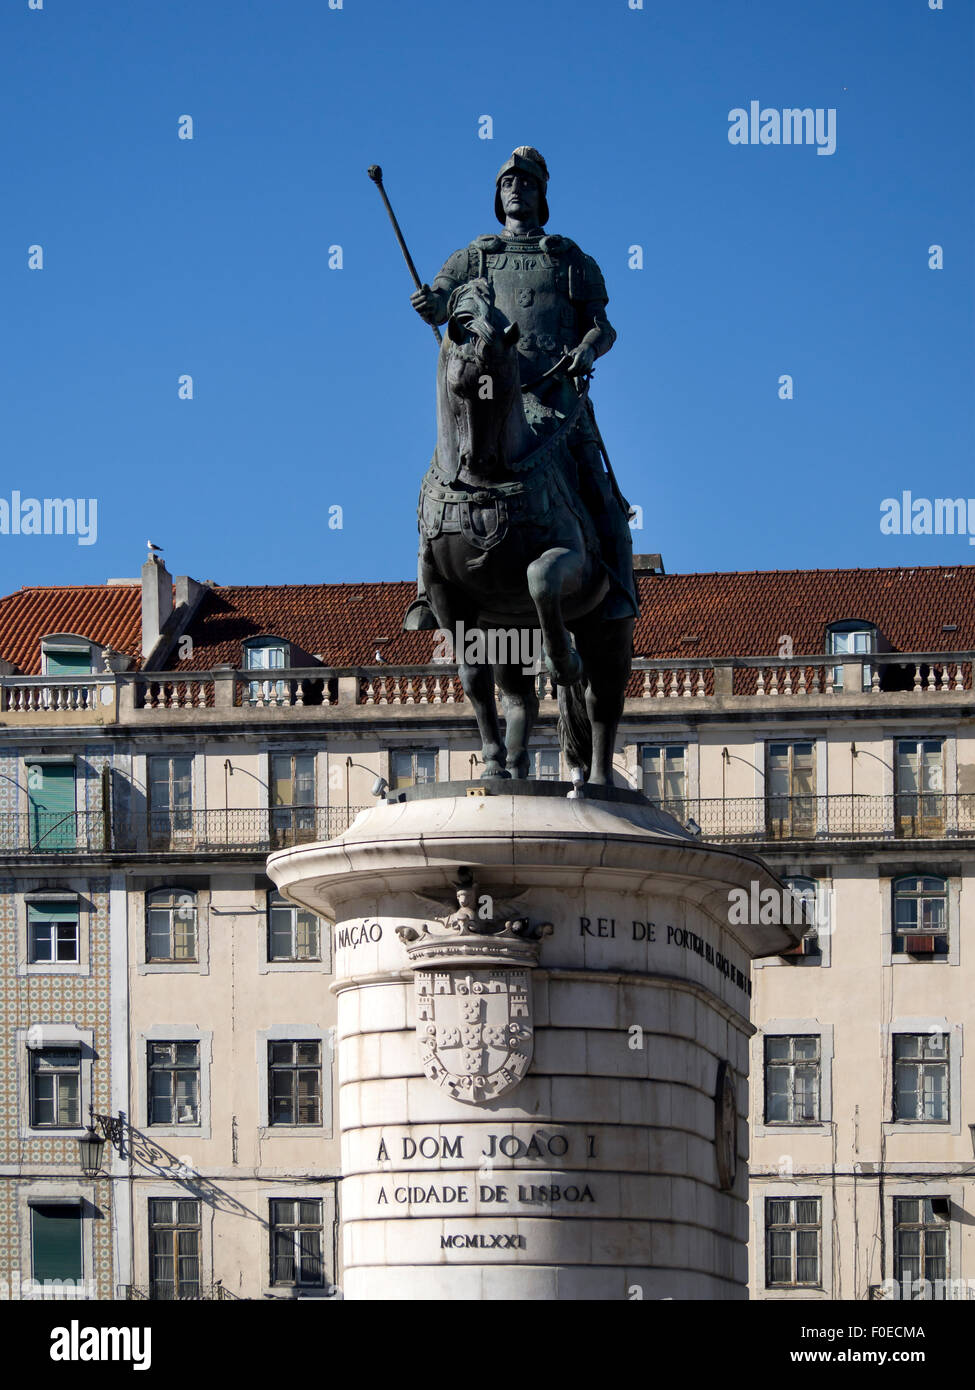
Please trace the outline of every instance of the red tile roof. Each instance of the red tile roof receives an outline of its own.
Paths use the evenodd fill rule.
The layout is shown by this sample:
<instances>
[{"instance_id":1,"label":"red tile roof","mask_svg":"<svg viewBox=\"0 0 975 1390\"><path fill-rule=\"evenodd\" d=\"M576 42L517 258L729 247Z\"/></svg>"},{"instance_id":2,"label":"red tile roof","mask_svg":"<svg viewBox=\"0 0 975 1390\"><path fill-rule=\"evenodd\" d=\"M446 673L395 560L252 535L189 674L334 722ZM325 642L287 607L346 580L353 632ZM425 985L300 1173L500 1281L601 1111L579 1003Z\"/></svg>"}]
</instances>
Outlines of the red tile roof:
<instances>
[{"instance_id":1,"label":"red tile roof","mask_svg":"<svg viewBox=\"0 0 975 1390\"><path fill-rule=\"evenodd\" d=\"M78 635L132 656L137 666L141 661L141 587L137 585L80 585L76 586L27 586L10 595L0 598L0 658L10 662L21 674L41 674L41 637L63 634Z\"/></svg>"},{"instance_id":2,"label":"red tile roof","mask_svg":"<svg viewBox=\"0 0 975 1390\"><path fill-rule=\"evenodd\" d=\"M781 636L790 636L796 655L824 651L826 624L852 618L876 625L895 650L975 650L975 566L639 575L642 612L635 634L635 655L663 659L733 655L777 655ZM372 665L377 646L390 665L428 661L432 655L433 633L400 633L402 617L416 592L412 581L366 583L211 587L187 630L194 641L192 655L170 663L172 669L209 669L218 664L242 665L242 643L249 638L274 635L295 645L295 661L320 656L326 666ZM138 585L27 587L0 600L0 655L26 674L40 673L40 638L56 633L73 632L129 654L139 666L141 591Z\"/></svg>"}]
</instances>

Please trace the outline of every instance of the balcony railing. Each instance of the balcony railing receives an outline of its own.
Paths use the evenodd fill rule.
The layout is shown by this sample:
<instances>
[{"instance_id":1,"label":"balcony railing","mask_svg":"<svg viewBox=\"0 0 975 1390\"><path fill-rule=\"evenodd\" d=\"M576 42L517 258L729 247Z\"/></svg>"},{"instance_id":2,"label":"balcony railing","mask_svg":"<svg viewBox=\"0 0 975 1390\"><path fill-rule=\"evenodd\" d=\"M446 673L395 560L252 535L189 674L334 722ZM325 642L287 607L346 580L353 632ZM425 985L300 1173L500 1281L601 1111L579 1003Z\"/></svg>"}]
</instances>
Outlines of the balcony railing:
<instances>
[{"instance_id":1,"label":"balcony railing","mask_svg":"<svg viewBox=\"0 0 975 1390\"><path fill-rule=\"evenodd\" d=\"M0 812L0 854L46 855L136 852L226 854L265 854L294 845L333 838L344 830L363 807L333 807L168 811L109 819L100 812L54 813L33 812L27 813Z\"/></svg>"},{"instance_id":2,"label":"balcony railing","mask_svg":"<svg viewBox=\"0 0 975 1390\"><path fill-rule=\"evenodd\" d=\"M98 853L111 849L111 833L110 824L101 812L50 812L32 810L26 813L0 811L0 852L34 854Z\"/></svg>"},{"instance_id":3,"label":"balcony railing","mask_svg":"<svg viewBox=\"0 0 975 1390\"><path fill-rule=\"evenodd\" d=\"M300 844L330 839L341 833L363 807L309 807L189 810L150 812L121 823L116 827L115 848L120 850L174 853L266 853Z\"/></svg>"},{"instance_id":4,"label":"balcony railing","mask_svg":"<svg viewBox=\"0 0 975 1390\"><path fill-rule=\"evenodd\" d=\"M342 716L352 707L377 717L409 710L411 715L460 705L467 716L471 713L454 664L435 663L406 666L390 665L249 670L226 666L203 671L111 672L69 677L0 675L0 711L12 723L100 723L133 720L205 721L327 717L336 708ZM692 657L665 659L635 658L627 692L628 711L644 708L656 715L668 714L686 701L747 699L762 701L855 699L864 704L890 697L971 701L975 690L975 652L809 654L789 657L757 656ZM536 680L542 707L550 712L558 690L545 673Z\"/></svg>"},{"instance_id":5,"label":"balcony railing","mask_svg":"<svg viewBox=\"0 0 975 1390\"><path fill-rule=\"evenodd\" d=\"M910 840L975 838L975 793L927 793L855 794L671 799L653 802L684 824L696 823L704 840L745 843L805 840L843 840L847 839Z\"/></svg>"},{"instance_id":6,"label":"balcony railing","mask_svg":"<svg viewBox=\"0 0 975 1390\"><path fill-rule=\"evenodd\" d=\"M220 1280L210 1284L187 1285L185 1291L176 1292L174 1284L168 1283L158 1283L146 1285L125 1285L121 1287L122 1298L126 1301L240 1301L237 1296L226 1289Z\"/></svg>"}]
</instances>

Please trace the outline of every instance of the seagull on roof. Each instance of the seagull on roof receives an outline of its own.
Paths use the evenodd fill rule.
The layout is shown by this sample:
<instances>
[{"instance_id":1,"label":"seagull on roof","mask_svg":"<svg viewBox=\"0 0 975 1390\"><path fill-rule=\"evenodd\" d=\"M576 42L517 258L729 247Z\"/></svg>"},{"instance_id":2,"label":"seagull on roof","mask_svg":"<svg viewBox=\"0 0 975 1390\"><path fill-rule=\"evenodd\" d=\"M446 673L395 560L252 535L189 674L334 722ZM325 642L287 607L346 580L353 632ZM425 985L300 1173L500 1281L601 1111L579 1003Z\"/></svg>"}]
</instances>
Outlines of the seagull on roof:
<instances>
[{"instance_id":1,"label":"seagull on roof","mask_svg":"<svg viewBox=\"0 0 975 1390\"><path fill-rule=\"evenodd\" d=\"M385 664L384 659L381 654L377 646L374 656L375 663L380 664Z\"/></svg>"},{"instance_id":2,"label":"seagull on roof","mask_svg":"<svg viewBox=\"0 0 975 1390\"><path fill-rule=\"evenodd\" d=\"M150 540L147 540L147 544L150 556L151 555L161 552L163 548Z\"/></svg>"}]
</instances>

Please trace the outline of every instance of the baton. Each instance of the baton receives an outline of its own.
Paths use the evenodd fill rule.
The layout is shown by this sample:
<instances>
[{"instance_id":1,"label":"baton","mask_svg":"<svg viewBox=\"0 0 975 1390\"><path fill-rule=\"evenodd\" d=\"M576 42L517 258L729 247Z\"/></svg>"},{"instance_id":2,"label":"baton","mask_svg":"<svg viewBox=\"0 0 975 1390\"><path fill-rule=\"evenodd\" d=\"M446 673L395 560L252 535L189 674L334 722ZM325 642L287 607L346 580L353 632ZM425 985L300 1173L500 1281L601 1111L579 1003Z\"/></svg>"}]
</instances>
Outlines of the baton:
<instances>
[{"instance_id":1,"label":"baton","mask_svg":"<svg viewBox=\"0 0 975 1390\"><path fill-rule=\"evenodd\" d=\"M415 285L418 290L422 288L422 284L414 263L406 244L382 182L382 170L380 166L374 165L367 170L369 178L376 184L384 203L399 245ZM442 343L442 337L437 325L431 325L438 344Z\"/></svg>"}]
</instances>

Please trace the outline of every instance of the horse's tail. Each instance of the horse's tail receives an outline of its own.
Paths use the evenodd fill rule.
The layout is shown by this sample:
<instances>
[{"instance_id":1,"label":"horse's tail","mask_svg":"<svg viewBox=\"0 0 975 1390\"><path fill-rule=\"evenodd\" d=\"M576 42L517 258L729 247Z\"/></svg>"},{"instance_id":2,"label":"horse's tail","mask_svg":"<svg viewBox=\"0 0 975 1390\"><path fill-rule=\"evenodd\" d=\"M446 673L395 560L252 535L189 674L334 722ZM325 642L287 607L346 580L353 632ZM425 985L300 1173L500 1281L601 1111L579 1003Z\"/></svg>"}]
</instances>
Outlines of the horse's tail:
<instances>
[{"instance_id":1,"label":"horse's tail","mask_svg":"<svg viewBox=\"0 0 975 1390\"><path fill-rule=\"evenodd\" d=\"M592 760L592 730L585 702L586 681L578 681L568 686L558 685L558 736L560 745L571 767L581 768L588 779Z\"/></svg>"}]
</instances>

